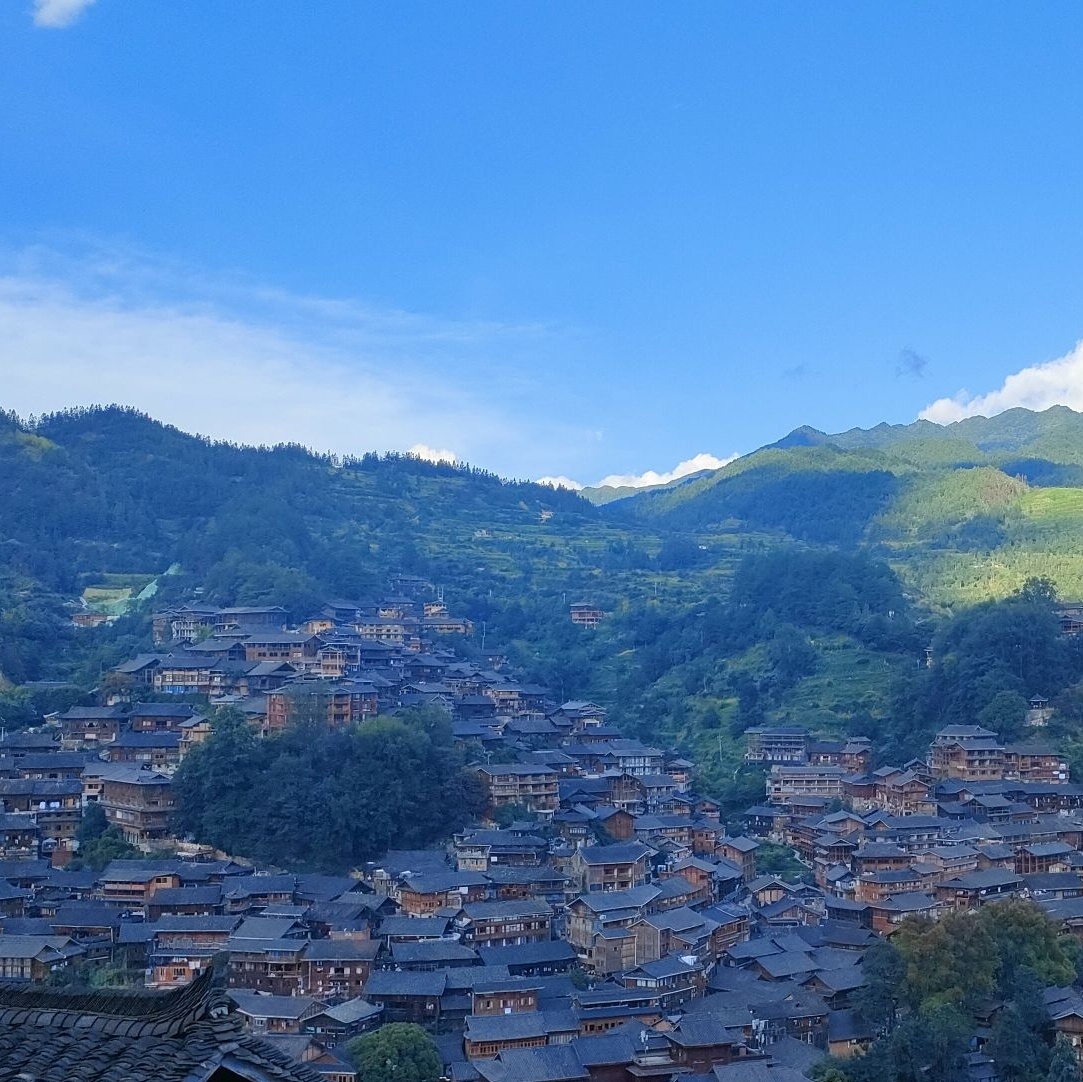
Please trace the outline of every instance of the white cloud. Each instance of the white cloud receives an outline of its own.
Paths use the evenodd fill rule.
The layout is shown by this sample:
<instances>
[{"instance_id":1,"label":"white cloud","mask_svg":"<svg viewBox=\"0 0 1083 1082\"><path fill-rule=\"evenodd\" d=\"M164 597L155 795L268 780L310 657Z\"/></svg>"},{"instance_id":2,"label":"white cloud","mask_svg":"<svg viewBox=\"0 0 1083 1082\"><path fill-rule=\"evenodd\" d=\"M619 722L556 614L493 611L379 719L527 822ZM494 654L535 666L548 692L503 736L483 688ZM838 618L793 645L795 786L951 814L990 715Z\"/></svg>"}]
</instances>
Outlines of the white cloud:
<instances>
[{"instance_id":1,"label":"white cloud","mask_svg":"<svg viewBox=\"0 0 1083 1082\"><path fill-rule=\"evenodd\" d=\"M0 405L27 417L79 405L117 403L133 406L187 431L249 444L292 442L344 454L403 448L428 457L471 461L505 473L533 473L543 464L548 446L573 447L585 438L558 421L522 419L518 401L487 378L475 380L475 391L453 372L494 370L545 343L545 329L443 319L341 301L291 295L147 259L129 251L98 248L74 257L47 248L0 254Z\"/></svg>"},{"instance_id":2,"label":"white cloud","mask_svg":"<svg viewBox=\"0 0 1083 1082\"><path fill-rule=\"evenodd\" d=\"M1027 367L1007 377L997 390L974 396L964 390L951 397L940 398L921 411L920 417L943 425L972 416L992 416L1011 408L1020 407L1040 411L1057 404L1083 411L1083 340L1068 354L1052 361Z\"/></svg>"},{"instance_id":3,"label":"white cloud","mask_svg":"<svg viewBox=\"0 0 1083 1082\"><path fill-rule=\"evenodd\" d=\"M665 484L701 471L719 469L738 458L737 453L721 459L711 453L701 452L689 459L681 462L671 471L660 473L651 470L639 475L608 475L597 483L597 487L625 487L640 488Z\"/></svg>"},{"instance_id":4,"label":"white cloud","mask_svg":"<svg viewBox=\"0 0 1083 1082\"><path fill-rule=\"evenodd\" d=\"M719 469L740 457L737 453L721 459L711 453L701 452L689 459L681 462L671 471L660 473L650 470L638 475L608 475L589 487L621 487L642 488L664 484L702 471ZM548 476L537 479L539 484L547 484L557 488L561 486L578 491L588 486L564 476Z\"/></svg>"},{"instance_id":5,"label":"white cloud","mask_svg":"<svg viewBox=\"0 0 1083 1082\"><path fill-rule=\"evenodd\" d=\"M91 6L96 0L34 0L33 9L33 18L35 25L45 28L61 29L70 26L78 19L85 9Z\"/></svg>"},{"instance_id":6,"label":"white cloud","mask_svg":"<svg viewBox=\"0 0 1083 1082\"><path fill-rule=\"evenodd\" d=\"M421 459L435 463L445 463L454 464L460 461L459 456L453 451L446 449L437 449L423 443L417 443L408 448L407 453Z\"/></svg>"},{"instance_id":7,"label":"white cloud","mask_svg":"<svg viewBox=\"0 0 1083 1082\"><path fill-rule=\"evenodd\" d=\"M565 476L546 476L537 479L536 483L549 486L555 488L565 488L574 491L580 491L584 486L580 483Z\"/></svg>"}]
</instances>

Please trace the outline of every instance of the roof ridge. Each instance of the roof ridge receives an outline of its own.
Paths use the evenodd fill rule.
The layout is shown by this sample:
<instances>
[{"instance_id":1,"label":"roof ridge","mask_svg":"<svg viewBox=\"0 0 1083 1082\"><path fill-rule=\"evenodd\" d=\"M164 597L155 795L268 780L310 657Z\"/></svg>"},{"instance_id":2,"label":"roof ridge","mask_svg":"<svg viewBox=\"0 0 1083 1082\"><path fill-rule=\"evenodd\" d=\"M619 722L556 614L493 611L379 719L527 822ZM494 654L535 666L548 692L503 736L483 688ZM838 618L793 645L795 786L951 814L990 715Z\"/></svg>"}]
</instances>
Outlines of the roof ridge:
<instances>
[{"instance_id":1,"label":"roof ridge","mask_svg":"<svg viewBox=\"0 0 1083 1082\"><path fill-rule=\"evenodd\" d=\"M229 1003L223 988L218 964L211 964L190 984L178 990L162 993L143 990L105 989L94 991L31 988L15 985L0 985L0 1024L51 1026L132 1037L145 1035L163 1037L179 1035L199 1020L222 1018L229 1013Z\"/></svg>"}]
</instances>

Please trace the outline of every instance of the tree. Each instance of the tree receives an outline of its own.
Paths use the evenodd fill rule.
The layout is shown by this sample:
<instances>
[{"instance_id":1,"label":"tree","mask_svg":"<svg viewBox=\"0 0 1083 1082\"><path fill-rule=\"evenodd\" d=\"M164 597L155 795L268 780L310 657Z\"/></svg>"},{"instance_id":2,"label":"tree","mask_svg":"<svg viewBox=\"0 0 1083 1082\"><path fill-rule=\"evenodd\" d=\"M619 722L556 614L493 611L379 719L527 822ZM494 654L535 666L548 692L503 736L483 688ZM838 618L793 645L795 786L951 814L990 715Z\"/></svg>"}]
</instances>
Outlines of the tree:
<instances>
[{"instance_id":1,"label":"tree","mask_svg":"<svg viewBox=\"0 0 1083 1082\"><path fill-rule=\"evenodd\" d=\"M1001 691L996 694L985 707L978 712L977 719L980 725L997 733L1002 741L1008 742L1017 739L1023 734L1025 717L1028 709L1028 701L1018 691Z\"/></svg>"},{"instance_id":2,"label":"tree","mask_svg":"<svg viewBox=\"0 0 1083 1082\"><path fill-rule=\"evenodd\" d=\"M1045 1077L1045 1082L1080 1082L1081 1078L1078 1059L1070 1041L1062 1034L1057 1037L1050 1056L1048 1070Z\"/></svg>"},{"instance_id":3,"label":"tree","mask_svg":"<svg viewBox=\"0 0 1083 1082\"><path fill-rule=\"evenodd\" d=\"M1058 597L1056 585L1053 580L1045 576L1033 576L1026 579L1019 591L1018 596L1027 603L1047 606L1051 607L1057 603Z\"/></svg>"},{"instance_id":4,"label":"tree","mask_svg":"<svg viewBox=\"0 0 1083 1082\"><path fill-rule=\"evenodd\" d=\"M818 658L815 650L809 642L807 637L791 624L780 624L766 647L766 655L773 668L776 678L785 686L791 686L803 677L810 674L815 670Z\"/></svg>"},{"instance_id":5,"label":"tree","mask_svg":"<svg viewBox=\"0 0 1083 1082\"><path fill-rule=\"evenodd\" d=\"M1043 1067L1047 1052L1043 1043L1027 1025L1019 1011L1009 1004L998 1014L988 1046L988 1052L995 1061L999 1076L1006 1082L1039 1082L1044 1072Z\"/></svg>"},{"instance_id":6,"label":"tree","mask_svg":"<svg viewBox=\"0 0 1083 1082\"><path fill-rule=\"evenodd\" d=\"M829 1057L812 1066L810 1075L814 1082L850 1082L842 1065Z\"/></svg>"},{"instance_id":7,"label":"tree","mask_svg":"<svg viewBox=\"0 0 1083 1082\"><path fill-rule=\"evenodd\" d=\"M442 1058L432 1038L421 1026L410 1023L393 1023L350 1041L346 1046L346 1056L358 1069L358 1082L438 1082L443 1068Z\"/></svg>"},{"instance_id":8,"label":"tree","mask_svg":"<svg viewBox=\"0 0 1083 1082\"><path fill-rule=\"evenodd\" d=\"M141 850L127 842L120 830L115 826L109 826L96 838L80 845L78 856L68 865L73 871L85 867L89 867L96 871L100 871L114 859L138 859L144 856Z\"/></svg>"},{"instance_id":9,"label":"tree","mask_svg":"<svg viewBox=\"0 0 1083 1082\"><path fill-rule=\"evenodd\" d=\"M894 942L906 966L905 991L911 1006L917 1008L931 1004L955 1004L965 1007L973 1005L995 990L998 961L995 943L985 924L968 913L952 913L935 922L921 919L909 919L902 922Z\"/></svg>"},{"instance_id":10,"label":"tree","mask_svg":"<svg viewBox=\"0 0 1083 1082\"><path fill-rule=\"evenodd\" d=\"M527 805L517 804L507 804L499 807L492 811L491 816L493 820L499 828L506 828L515 822L532 822L537 820L537 816Z\"/></svg>"},{"instance_id":11,"label":"tree","mask_svg":"<svg viewBox=\"0 0 1083 1082\"><path fill-rule=\"evenodd\" d=\"M383 853L393 845L421 848L454 832L484 808L485 794L476 774L463 768L462 751L454 745L447 715L439 711L408 711L334 731L308 710L317 700L303 698L301 715L280 734L259 740L241 714L225 710L214 722L211 736L188 754L174 778L175 830L231 852L281 865L332 872L343 871Z\"/></svg>"},{"instance_id":12,"label":"tree","mask_svg":"<svg viewBox=\"0 0 1083 1082\"><path fill-rule=\"evenodd\" d=\"M920 1016L920 1022L923 1027L928 1068L926 1076L931 1082L952 1082L962 1074L969 1045L971 1026L970 1020L960 1011L949 1005L939 1005L923 1009Z\"/></svg>"},{"instance_id":13,"label":"tree","mask_svg":"<svg viewBox=\"0 0 1083 1082\"><path fill-rule=\"evenodd\" d=\"M97 802L89 803L76 834L77 839L81 847L96 840L102 836L109 826L103 807Z\"/></svg>"},{"instance_id":14,"label":"tree","mask_svg":"<svg viewBox=\"0 0 1083 1082\"><path fill-rule=\"evenodd\" d=\"M942 1003L928 1006L905 1017L890 1036L877 1040L864 1055L845 1061L843 1071L855 1082L960 1082L965 1072L965 1056L968 1049L972 1022L966 1014L954 1006Z\"/></svg>"},{"instance_id":15,"label":"tree","mask_svg":"<svg viewBox=\"0 0 1083 1082\"><path fill-rule=\"evenodd\" d=\"M890 1031L894 1025L897 1006L902 993L902 984L906 970L904 962L897 949L889 941L881 940L869 947L865 954L862 965L866 983L853 993L854 1008L865 1021L874 1026L882 1033Z\"/></svg>"},{"instance_id":16,"label":"tree","mask_svg":"<svg viewBox=\"0 0 1083 1082\"><path fill-rule=\"evenodd\" d=\"M997 963L997 984L999 993L1005 998L1018 997L1024 991L1033 999L1036 989L1053 984L1069 984L1075 975L1073 961L1066 953L1054 925L1038 905L1030 901L1014 899L980 908L976 919L993 941L993 948Z\"/></svg>"}]
</instances>

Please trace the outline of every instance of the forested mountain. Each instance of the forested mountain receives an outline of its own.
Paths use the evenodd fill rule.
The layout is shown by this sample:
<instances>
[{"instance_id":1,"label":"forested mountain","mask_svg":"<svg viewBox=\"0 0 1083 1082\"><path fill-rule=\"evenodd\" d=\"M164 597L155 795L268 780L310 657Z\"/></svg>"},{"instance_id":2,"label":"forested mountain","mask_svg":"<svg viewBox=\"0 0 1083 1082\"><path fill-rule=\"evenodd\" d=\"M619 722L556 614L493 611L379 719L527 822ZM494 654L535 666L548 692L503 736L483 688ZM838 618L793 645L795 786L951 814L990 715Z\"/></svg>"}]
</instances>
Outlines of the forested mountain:
<instances>
[{"instance_id":1,"label":"forested mountain","mask_svg":"<svg viewBox=\"0 0 1083 1082\"><path fill-rule=\"evenodd\" d=\"M25 424L10 414L0 416L0 679L15 682L65 675L87 657L71 655L70 610L88 590L99 597L128 588L157 592L158 601L194 597L221 604L281 604L302 615L330 596L362 597L384 588L389 571L436 573L452 582L485 578L479 567L517 568L533 553L569 548L598 521L595 508L574 494L525 482L507 482L483 471L394 455L337 460L294 446L240 447L193 437L125 408L73 410Z\"/></svg>"},{"instance_id":2,"label":"forested mountain","mask_svg":"<svg viewBox=\"0 0 1083 1082\"><path fill-rule=\"evenodd\" d=\"M974 417L944 427L925 421L828 435L809 428L798 429L779 441L687 485L642 494L606 506L605 515L666 530L689 530L709 537L738 527L777 531L808 544L868 548L890 561L913 589L931 603L976 602L991 596L1006 596L1029 576L1050 576L1064 596L1083 597L1083 415L1060 406L1038 413L1015 408L993 418Z\"/></svg>"},{"instance_id":3,"label":"forested mountain","mask_svg":"<svg viewBox=\"0 0 1083 1082\"><path fill-rule=\"evenodd\" d=\"M983 717L1011 730L1031 693L1061 697L1064 719L1083 717L1080 657L1058 640L1047 597L1017 594L1027 579L1045 575L1063 598L1083 595L1083 483L1072 478L1083 443L1083 417L1063 409L939 427L925 424L826 438L805 430L705 477L598 508L574 493L394 454L340 460L295 447L245 448L192 437L130 410L113 407L66 412L27 423L0 415L0 715L8 725L30 723L42 710L86 697L107 668L149 645L149 613L166 602L197 599L220 604L282 603L303 616L329 597L378 598L392 572L417 573L442 588L451 610L472 619L481 633L458 648L502 647L526 679L548 685L557 697L597 700L623 729L697 757L707 789L740 796L742 733L752 723L798 721L825 733L867 732L887 754L911 755L940 723ZM115 597L122 616L103 628L73 628L72 611ZM568 604L588 599L609 613L597 631L575 627L568 618ZM63 693L43 681L67 681ZM938 664L925 668L927 646Z\"/></svg>"},{"instance_id":4,"label":"forested mountain","mask_svg":"<svg viewBox=\"0 0 1083 1082\"><path fill-rule=\"evenodd\" d=\"M411 546L436 533L458 539L483 525L535 523L545 511L569 518L569 527L597 518L592 506L574 494L525 482L508 482L480 470L392 455L339 460L290 445L256 449L195 438L130 410L114 407L64 412L43 418L28 427L11 415L0 416L0 498L3 502L3 566L8 575L21 573L54 590L73 592L85 576L106 572L159 574L174 563L217 597L249 597L255 603L289 591L299 603L331 588L351 595L369 588L382 568L408 569L417 560Z\"/></svg>"}]
</instances>

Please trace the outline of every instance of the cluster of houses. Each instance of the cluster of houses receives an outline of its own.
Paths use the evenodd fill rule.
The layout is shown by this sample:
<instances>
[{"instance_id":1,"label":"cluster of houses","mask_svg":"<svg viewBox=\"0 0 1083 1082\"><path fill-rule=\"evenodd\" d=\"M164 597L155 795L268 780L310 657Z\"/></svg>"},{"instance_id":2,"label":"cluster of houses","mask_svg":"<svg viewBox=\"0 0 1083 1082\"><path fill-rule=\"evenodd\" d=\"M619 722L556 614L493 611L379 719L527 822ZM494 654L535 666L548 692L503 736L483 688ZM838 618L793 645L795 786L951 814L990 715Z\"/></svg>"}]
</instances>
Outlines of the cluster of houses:
<instances>
[{"instance_id":1,"label":"cluster of houses","mask_svg":"<svg viewBox=\"0 0 1083 1082\"><path fill-rule=\"evenodd\" d=\"M100 872L66 870L34 858L0 860L0 975L6 981L63 983L82 965L107 965L142 976L148 988L171 989L190 984L224 957L230 997L248 1028L333 1082L354 1078L341 1053L345 1042L387 1022L408 1021L424 1025L436 1036L450 1079L599 1078L675 1077L745 1066L806 1069L829 1045L835 1001L856 985L861 951L875 936L844 922L794 923L769 916L778 880L754 875L755 843L730 838L739 859L675 857L671 850L637 840L572 847L550 824L464 830L442 851L394 852L350 877L260 872L230 859L116 860ZM811 907L815 888L805 887L801 899Z\"/></svg>"},{"instance_id":2,"label":"cluster of houses","mask_svg":"<svg viewBox=\"0 0 1083 1082\"><path fill-rule=\"evenodd\" d=\"M868 750L851 739L834 752L795 728L755 731L747 753L769 766L766 803L747 810L746 821L749 831L792 848L811 869L827 915L886 935L908 915L935 918L948 909L968 909L1010 897L1032 898L1069 929L1083 928L1083 787L1070 782L1067 763L1055 751L1040 744L1002 744L995 733L975 725L951 725L936 733L925 760L868 770Z\"/></svg>"},{"instance_id":3,"label":"cluster of houses","mask_svg":"<svg viewBox=\"0 0 1083 1082\"><path fill-rule=\"evenodd\" d=\"M493 819L504 806L530 819L465 829L439 851L397 852L344 877L262 872L230 859L115 860L101 872L65 870L26 851L0 860L0 977L8 981L61 981L80 966L110 964L161 990L188 985L223 957L233 1008L249 1029L332 1082L352 1082L354 1074L341 1052L346 1041L388 1022L415 1021L434 1033L449 1078L471 1082L713 1078L722 1082L799 1081L825 1053L850 1056L874 1037L854 1007L864 950L908 914L978 906L1008 896L1034 897L1068 931L1083 927L1083 824L1074 813L1081 793L1071 783L1005 779L1004 750L986 730L956 727L938 734L926 764L870 771L867 741L806 742L803 763L795 761L793 731L752 733L749 754L786 756L768 775L769 803L747 810L748 835L727 832L712 801L694 794L691 764L610 732L597 706L568 702L555 713L564 744L508 735L502 747L519 761L478 767L491 790ZM758 874L754 833L794 848L810 867L809 883ZM846 764L845 784L873 788L839 797L773 784L776 772L806 769L812 791L816 772ZM59 768L79 754L41 746L43 734L11 734L2 751L22 772L51 754ZM1051 1018L1076 1043L1083 1034L1083 1000L1071 989L1049 989ZM974 1053L974 1078L987 1077L989 1058ZM899 793L912 804L888 810L877 805ZM1030 769L1049 770L1034 750Z\"/></svg>"},{"instance_id":4,"label":"cluster of houses","mask_svg":"<svg viewBox=\"0 0 1083 1082\"><path fill-rule=\"evenodd\" d=\"M1058 843L1065 872L1010 872L1011 863L987 864L994 877L960 871L970 860L1028 853L1037 843L956 837L933 829L939 817L920 814L865 816L772 805L772 829L794 830L794 848L842 845L862 895L883 889L895 871L936 871L937 891L908 907L913 891L896 895L897 907L847 896L834 875L796 883L756 872L757 841L727 833L707 808L684 816L694 825L687 842L634 828L651 815L577 801L588 824L630 816L634 830L627 840L580 838L581 819L566 816L465 829L440 850L392 852L347 877L261 871L229 858L115 860L102 871L70 871L33 856L0 860L0 978L8 982L66 982L79 967L102 964L141 977L148 988L174 989L196 983L209 967L224 965L230 1000L248 1029L331 1082L353 1082L354 1072L342 1055L346 1041L391 1021L417 1022L434 1034L450 1080L476 1082L709 1078L721 1082L800 1081L826 1052L845 1057L865 1048L875 1035L852 1004L863 983L862 955L902 914L979 906L1010 895L1034 897L1067 931L1083 926L1083 860L1072 844ZM1083 1036L1083 999L1071 988L1046 992L1053 1023L1077 1045ZM562 798L597 798L589 773L560 780ZM971 1059L975 1079L988 1077L989 1059L978 1052ZM1054 817L1070 830L1083 830L1068 813Z\"/></svg>"},{"instance_id":5,"label":"cluster of houses","mask_svg":"<svg viewBox=\"0 0 1083 1082\"><path fill-rule=\"evenodd\" d=\"M320 709L332 726L351 725L400 706L438 705L458 721L503 722L513 718L540 719L550 703L547 689L518 682L509 674L501 651L481 651L479 660L467 663L448 645L474 632L470 620L450 615L443 601L403 596L389 596L372 605L338 600L295 624L286 610L276 606L220 609L189 605L156 613L153 620L156 651L140 654L117 666L107 677L108 703L119 705L142 698L190 700L232 706L244 712L264 734L282 729L301 710Z\"/></svg>"},{"instance_id":6,"label":"cluster of houses","mask_svg":"<svg viewBox=\"0 0 1083 1082\"><path fill-rule=\"evenodd\" d=\"M516 682L497 652L467 662L447 645L471 629L415 583L401 583L401 594L370 606L336 601L295 626L282 608L211 609L190 605L156 614L157 651L121 664L104 683L104 702L49 718L43 730L0 738L0 981L61 983L81 967L109 965L155 989L195 987L210 968L224 970L233 1009L248 1029L330 1082L354 1082L342 1048L351 1038L390 1022L416 1022L432 1032L453 1082L800 1082L824 1055L853 1056L876 1036L858 1011L864 950L912 914L931 917L1012 897L1033 898L1064 930L1083 935L1083 795L1060 756L1037 744L1005 744L978 726L950 726L937 734L924 760L875 768L868 739L820 740L798 727L749 729L746 758L766 771L765 801L727 825L716 802L696 791L694 765L675 754L620 735L596 703L553 701L546 690ZM403 706L426 705L445 709L488 794L487 818L433 851L398 851L341 878L256 868L223 854L153 855L170 846L171 775L189 749L209 733L209 706L233 704L266 736L313 708L339 727ZM112 861L102 872L68 870L82 813L93 802L148 858ZM1071 988L1046 990L1053 1024L1083 1051L1083 999ZM797 882L756 867L766 842L787 847L806 869ZM990 1060L975 1046L970 1082L992 1079Z\"/></svg>"}]
</instances>

